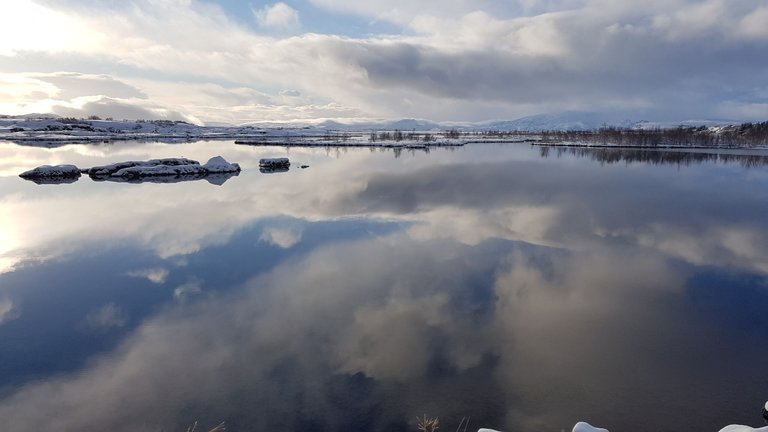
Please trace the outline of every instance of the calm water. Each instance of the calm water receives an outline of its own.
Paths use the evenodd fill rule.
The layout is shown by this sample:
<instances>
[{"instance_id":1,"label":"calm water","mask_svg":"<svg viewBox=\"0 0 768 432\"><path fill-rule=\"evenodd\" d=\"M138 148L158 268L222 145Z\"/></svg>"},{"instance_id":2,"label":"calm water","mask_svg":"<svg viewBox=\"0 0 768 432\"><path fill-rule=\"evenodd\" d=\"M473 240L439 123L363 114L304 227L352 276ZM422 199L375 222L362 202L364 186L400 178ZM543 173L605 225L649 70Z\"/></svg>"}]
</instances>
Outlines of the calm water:
<instances>
[{"instance_id":1,"label":"calm water","mask_svg":"<svg viewBox=\"0 0 768 432\"><path fill-rule=\"evenodd\" d=\"M765 157L559 151L520 145L480 145L429 152L262 148L242 147L224 141L189 144L126 143L38 149L0 142L0 429L11 431L183 431L196 421L207 428L226 420L228 431L415 431L415 416L439 416L444 431L455 430L463 416L471 417L469 430L484 426L513 432L570 430L579 419L618 431L715 431L729 423L761 425L760 408L768 397L768 175ZM97 183L85 177L70 185L39 185L17 178L17 173L41 164L73 163L83 167L125 160L183 156L203 161L220 154L245 170L220 186L201 181L167 184ZM285 156L311 167L270 174L258 172L259 157Z\"/></svg>"}]
</instances>

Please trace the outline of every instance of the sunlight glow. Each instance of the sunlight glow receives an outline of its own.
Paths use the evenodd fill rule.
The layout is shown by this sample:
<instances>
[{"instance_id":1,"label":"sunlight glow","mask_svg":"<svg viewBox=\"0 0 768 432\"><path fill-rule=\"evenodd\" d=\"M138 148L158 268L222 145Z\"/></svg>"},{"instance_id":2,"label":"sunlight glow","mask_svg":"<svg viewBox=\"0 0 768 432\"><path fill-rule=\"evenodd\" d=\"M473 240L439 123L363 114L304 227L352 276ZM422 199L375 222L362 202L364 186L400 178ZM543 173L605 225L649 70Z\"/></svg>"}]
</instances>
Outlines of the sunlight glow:
<instances>
[{"instance_id":1,"label":"sunlight glow","mask_svg":"<svg viewBox=\"0 0 768 432\"><path fill-rule=\"evenodd\" d=\"M0 28L0 55L12 56L23 51L89 51L97 46L102 37L99 33L90 30L86 24L65 14L34 3L30 0L15 0L4 5L4 17L3 24Z\"/></svg>"}]
</instances>

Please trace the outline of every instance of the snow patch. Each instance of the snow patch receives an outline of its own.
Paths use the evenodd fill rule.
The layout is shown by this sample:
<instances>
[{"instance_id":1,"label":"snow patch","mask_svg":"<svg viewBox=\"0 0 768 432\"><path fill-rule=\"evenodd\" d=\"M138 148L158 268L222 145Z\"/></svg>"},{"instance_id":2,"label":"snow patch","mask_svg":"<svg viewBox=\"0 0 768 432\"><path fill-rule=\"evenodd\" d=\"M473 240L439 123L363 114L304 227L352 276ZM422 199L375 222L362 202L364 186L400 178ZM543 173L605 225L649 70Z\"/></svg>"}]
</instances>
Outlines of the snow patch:
<instances>
[{"instance_id":1,"label":"snow patch","mask_svg":"<svg viewBox=\"0 0 768 432\"><path fill-rule=\"evenodd\" d=\"M572 432L609 432L607 429L595 427L585 422L578 422L574 427Z\"/></svg>"},{"instance_id":2,"label":"snow patch","mask_svg":"<svg viewBox=\"0 0 768 432\"><path fill-rule=\"evenodd\" d=\"M227 162L224 158L220 156L216 156L208 160L208 162L203 166L208 173L226 173L239 172L241 169L238 163L231 163Z\"/></svg>"},{"instance_id":3,"label":"snow patch","mask_svg":"<svg viewBox=\"0 0 768 432\"><path fill-rule=\"evenodd\" d=\"M719 431L720 432L768 432L768 427L757 428L753 428L748 426L740 425L729 425Z\"/></svg>"}]
</instances>

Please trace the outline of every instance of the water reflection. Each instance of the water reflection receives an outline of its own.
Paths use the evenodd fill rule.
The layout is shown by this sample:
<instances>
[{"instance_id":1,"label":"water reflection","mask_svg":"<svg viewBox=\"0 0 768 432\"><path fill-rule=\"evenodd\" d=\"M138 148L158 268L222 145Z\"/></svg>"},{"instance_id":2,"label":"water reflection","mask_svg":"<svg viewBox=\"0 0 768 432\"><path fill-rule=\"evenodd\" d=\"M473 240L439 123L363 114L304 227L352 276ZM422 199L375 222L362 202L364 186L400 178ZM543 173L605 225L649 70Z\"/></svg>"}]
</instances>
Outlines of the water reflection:
<instances>
[{"instance_id":1,"label":"water reflection","mask_svg":"<svg viewBox=\"0 0 768 432\"><path fill-rule=\"evenodd\" d=\"M568 430L580 419L616 430L716 430L728 423L755 423L755 404L764 399L768 382L762 372L768 348L759 342L768 332L768 234L762 217L768 210L768 174L736 165L704 162L681 169L668 166L602 166L564 153L560 159L538 157L538 148L484 146L401 158L362 149L332 156L320 150L292 149L291 158L312 164L313 170L291 170L278 176L264 176L254 169L261 157L281 156L280 149L231 148L221 154L244 165L244 173L218 189L196 182L172 185L95 185L89 182L54 191L1 179L4 236L12 240L0 254L19 259L0 276L0 376L4 380L0 416L9 430L183 430L196 420L212 426L225 419L229 430L414 430L415 415L438 415L447 429L471 415L472 427L489 426L504 430ZM211 151L205 143L183 147L184 156Z\"/></svg>"},{"instance_id":2,"label":"water reflection","mask_svg":"<svg viewBox=\"0 0 768 432\"><path fill-rule=\"evenodd\" d=\"M746 150L742 151L736 150L729 152L722 150L664 150L619 148L613 149L607 148L563 147L539 146L539 152L542 157L550 157L553 153L557 158L566 155L588 158L604 164L624 163L629 164L637 163L659 165L671 165L688 166L692 164L710 163L737 164L745 168L768 167L768 153L758 150L752 151Z\"/></svg>"}]
</instances>

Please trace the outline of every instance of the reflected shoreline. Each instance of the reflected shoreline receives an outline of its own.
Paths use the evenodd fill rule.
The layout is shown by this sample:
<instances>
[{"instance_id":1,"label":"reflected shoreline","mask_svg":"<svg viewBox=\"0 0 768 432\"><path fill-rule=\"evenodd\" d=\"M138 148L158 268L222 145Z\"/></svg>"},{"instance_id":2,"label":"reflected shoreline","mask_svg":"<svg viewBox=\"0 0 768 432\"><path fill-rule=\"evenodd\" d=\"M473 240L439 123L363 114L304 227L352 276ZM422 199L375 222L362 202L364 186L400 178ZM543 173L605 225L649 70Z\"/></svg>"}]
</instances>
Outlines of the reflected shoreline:
<instances>
[{"instance_id":1,"label":"reflected shoreline","mask_svg":"<svg viewBox=\"0 0 768 432\"><path fill-rule=\"evenodd\" d=\"M633 164L637 163L655 165L679 165L686 166L694 164L712 163L717 164L737 164L745 168L762 167L768 166L768 151L764 154L756 154L754 149L748 154L742 154L720 150L688 149L654 149L631 147L591 147L574 145L564 146L538 145L541 158L560 157L565 155L591 159L602 164L611 164L620 163Z\"/></svg>"}]
</instances>

